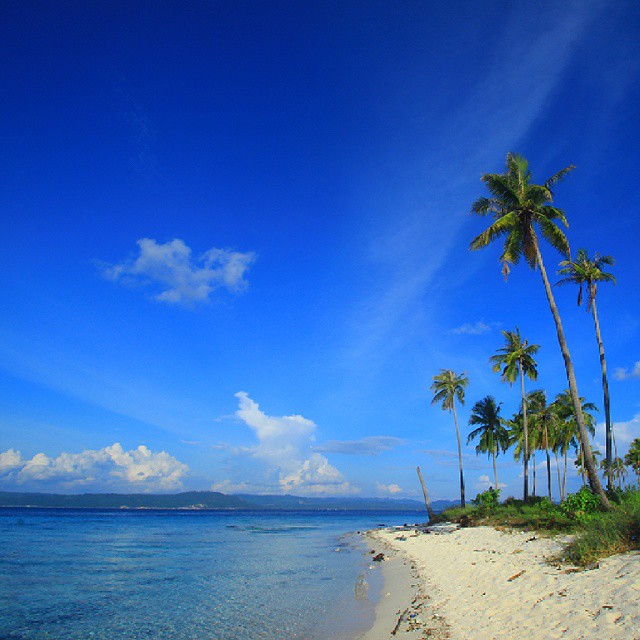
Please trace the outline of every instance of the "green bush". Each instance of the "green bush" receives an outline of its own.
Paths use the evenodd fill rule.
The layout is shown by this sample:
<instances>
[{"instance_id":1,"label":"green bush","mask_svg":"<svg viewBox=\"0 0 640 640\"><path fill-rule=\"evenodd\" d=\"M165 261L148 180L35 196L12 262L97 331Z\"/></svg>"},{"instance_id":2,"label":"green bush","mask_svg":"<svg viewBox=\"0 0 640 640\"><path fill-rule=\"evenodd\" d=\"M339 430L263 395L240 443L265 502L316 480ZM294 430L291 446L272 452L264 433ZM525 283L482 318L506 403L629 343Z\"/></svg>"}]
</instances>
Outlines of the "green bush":
<instances>
[{"instance_id":1,"label":"green bush","mask_svg":"<svg viewBox=\"0 0 640 640\"><path fill-rule=\"evenodd\" d=\"M570 519L580 522L588 522L600 509L600 498L587 488L583 487L576 494L569 494L565 500L560 506L561 512Z\"/></svg>"},{"instance_id":2,"label":"green bush","mask_svg":"<svg viewBox=\"0 0 640 640\"><path fill-rule=\"evenodd\" d=\"M490 487L489 489L483 492L479 493L473 501L473 504L484 510L495 510L499 505L499 498L500 490Z\"/></svg>"},{"instance_id":3,"label":"green bush","mask_svg":"<svg viewBox=\"0 0 640 640\"><path fill-rule=\"evenodd\" d=\"M565 552L566 558L575 564L583 566L588 566L600 558L640 548L640 494L636 492L627 492L625 499L610 512L592 514L592 518L584 525L583 531L578 534L573 542L566 547Z\"/></svg>"}]
</instances>

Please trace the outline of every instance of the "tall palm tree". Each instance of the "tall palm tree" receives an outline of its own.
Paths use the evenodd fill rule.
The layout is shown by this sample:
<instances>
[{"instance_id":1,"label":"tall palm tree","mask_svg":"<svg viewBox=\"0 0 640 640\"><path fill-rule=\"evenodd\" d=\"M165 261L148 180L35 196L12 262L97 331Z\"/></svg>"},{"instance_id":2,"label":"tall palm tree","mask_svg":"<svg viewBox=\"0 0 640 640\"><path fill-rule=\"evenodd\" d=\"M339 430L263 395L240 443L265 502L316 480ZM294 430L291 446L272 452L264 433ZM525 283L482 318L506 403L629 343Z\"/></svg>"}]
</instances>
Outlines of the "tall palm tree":
<instances>
[{"instance_id":1,"label":"tall palm tree","mask_svg":"<svg viewBox=\"0 0 640 640\"><path fill-rule=\"evenodd\" d=\"M529 462L529 453L527 411L527 405L524 379L525 375L533 380L537 379L537 370L536 363L533 357L541 347L537 344L529 345L527 340L523 340L517 326L515 331L501 331L506 341L505 346L499 349L497 353L490 358L494 372L501 372L502 380L512 385L519 376L521 383L521 402L523 421L524 449L523 455L524 463L524 500L527 501L529 497L529 488L528 484L529 478L528 466Z\"/></svg>"},{"instance_id":2,"label":"tall palm tree","mask_svg":"<svg viewBox=\"0 0 640 640\"><path fill-rule=\"evenodd\" d=\"M625 455L624 460L625 465L630 466L635 472L637 476L638 480L638 486L640 489L640 438L636 438L631 442L629 450L627 454Z\"/></svg>"},{"instance_id":3,"label":"tall palm tree","mask_svg":"<svg viewBox=\"0 0 640 640\"><path fill-rule=\"evenodd\" d=\"M581 414L579 397L573 364L570 355L560 317L544 265L536 231L536 226L544 238L565 257L569 257L569 246L565 235L556 224L557 220L568 226L564 212L552 205L553 197L552 189L574 166L568 166L552 176L541 185L532 184L527 160L521 156L509 153L506 160L507 170L505 174L483 174L482 180L490 192L490 197L481 197L472 204L472 213L483 215L493 214L494 221L485 231L472 240L469 248L476 250L486 246L499 237L506 237L500 260L503 265L503 273L506 278L511 264L516 264L523 257L530 267L539 269L552 315L555 323L559 345L563 356L567 378L577 418L580 435L585 455L585 462L592 490L599 495L603 507L609 510L611 506L601 485L589 443L584 420Z\"/></svg>"},{"instance_id":4,"label":"tall palm tree","mask_svg":"<svg viewBox=\"0 0 640 640\"><path fill-rule=\"evenodd\" d=\"M492 457L495 482L494 489L499 490L496 458L500 451L505 451L509 445L508 433L500 416L500 406L492 396L487 396L474 404L468 425L478 425L468 436L467 443L479 437L479 443L476 447L476 453L487 453Z\"/></svg>"},{"instance_id":5,"label":"tall palm tree","mask_svg":"<svg viewBox=\"0 0 640 640\"><path fill-rule=\"evenodd\" d=\"M559 275L565 276L556 284L577 284L579 288L577 303L580 307L583 297L583 286L586 290L588 297L586 308L587 312L591 311L594 321L596 337L599 351L604 402L606 433L606 463L607 485L609 490L613 489L614 483L614 468L612 464L613 455L612 438L612 427L610 411L610 402L605 355L601 334L596 304L597 284L601 282L616 282L613 275L605 271L606 266L613 266L615 260L610 256L599 256L597 252L592 260L585 249L580 249L575 260L565 260L560 263Z\"/></svg>"},{"instance_id":6,"label":"tall palm tree","mask_svg":"<svg viewBox=\"0 0 640 640\"><path fill-rule=\"evenodd\" d=\"M434 393L432 404L441 404L442 409L451 411L453 415L457 441L459 464L461 507L465 508L465 489L462 459L462 454L460 434L455 405L456 398L464 406L465 390L469 382L468 376L464 373L457 375L451 370L441 369L440 373L433 377L433 383L430 388Z\"/></svg>"}]
</instances>

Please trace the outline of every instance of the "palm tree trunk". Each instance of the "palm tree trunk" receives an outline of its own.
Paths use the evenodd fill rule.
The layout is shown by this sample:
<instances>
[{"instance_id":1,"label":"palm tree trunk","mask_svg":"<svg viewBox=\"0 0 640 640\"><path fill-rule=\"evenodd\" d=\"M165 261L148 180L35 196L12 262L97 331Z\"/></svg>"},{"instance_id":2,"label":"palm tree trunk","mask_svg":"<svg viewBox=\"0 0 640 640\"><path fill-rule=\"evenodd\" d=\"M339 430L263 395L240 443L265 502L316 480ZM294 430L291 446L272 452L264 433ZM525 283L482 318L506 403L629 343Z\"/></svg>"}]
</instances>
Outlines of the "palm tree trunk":
<instances>
[{"instance_id":1,"label":"palm tree trunk","mask_svg":"<svg viewBox=\"0 0 640 640\"><path fill-rule=\"evenodd\" d=\"M563 496L562 500L566 499L566 491L567 471L568 449L564 451L564 458L563 479L563 490L562 492Z\"/></svg>"},{"instance_id":2,"label":"palm tree trunk","mask_svg":"<svg viewBox=\"0 0 640 640\"><path fill-rule=\"evenodd\" d=\"M435 515L433 511L428 492L419 466L417 468L417 473L419 477L428 514L429 522L433 520Z\"/></svg>"},{"instance_id":3,"label":"palm tree trunk","mask_svg":"<svg viewBox=\"0 0 640 640\"><path fill-rule=\"evenodd\" d=\"M581 460L581 464L580 473L582 480L582 486L585 487L586 485L585 473L584 460L584 452L582 448L580 450Z\"/></svg>"},{"instance_id":4,"label":"palm tree trunk","mask_svg":"<svg viewBox=\"0 0 640 640\"><path fill-rule=\"evenodd\" d=\"M529 497L529 489L528 484L529 478L528 467L529 457L528 440L527 407L524 380L524 374L521 360L519 360L519 372L521 383L522 406L523 418L524 450L524 489L523 493L524 501L527 502Z\"/></svg>"},{"instance_id":5,"label":"palm tree trunk","mask_svg":"<svg viewBox=\"0 0 640 640\"><path fill-rule=\"evenodd\" d=\"M547 472L547 476L548 494L549 500L552 501L552 492L551 469L551 464L549 452L548 447L546 450Z\"/></svg>"},{"instance_id":6,"label":"palm tree trunk","mask_svg":"<svg viewBox=\"0 0 640 640\"><path fill-rule=\"evenodd\" d=\"M535 448L532 454L533 467L532 465L533 482L532 491L532 495L535 499L536 495L536 465Z\"/></svg>"},{"instance_id":7,"label":"palm tree trunk","mask_svg":"<svg viewBox=\"0 0 640 640\"><path fill-rule=\"evenodd\" d=\"M455 408L455 400L452 405L453 414L457 440L459 463L460 485L461 508L465 508L466 505L465 500L465 490L463 470L462 459L462 455L460 434L458 425L457 416Z\"/></svg>"},{"instance_id":8,"label":"palm tree trunk","mask_svg":"<svg viewBox=\"0 0 640 640\"><path fill-rule=\"evenodd\" d=\"M496 447L495 445L492 451L493 460L493 464L495 483L495 487L496 491L499 489L498 478L496 459Z\"/></svg>"},{"instance_id":9,"label":"palm tree trunk","mask_svg":"<svg viewBox=\"0 0 640 640\"><path fill-rule=\"evenodd\" d=\"M576 419L578 423L580 441L585 453L585 463L591 488L600 498L603 508L611 510L611 505L602 487L596 468L584 420L573 366L560 317L546 272L539 247L536 241L535 246L537 260L550 308L555 322L558 340L564 361L570 392Z\"/></svg>"},{"instance_id":10,"label":"palm tree trunk","mask_svg":"<svg viewBox=\"0 0 640 640\"><path fill-rule=\"evenodd\" d=\"M612 490L614 486L612 462L613 458L612 451L612 430L610 410L610 401L607 375L605 354L601 335L596 303L595 292L590 292L591 296L591 304L599 353L601 367L602 383L604 399L604 405L606 432L606 451L607 489Z\"/></svg>"},{"instance_id":11,"label":"palm tree trunk","mask_svg":"<svg viewBox=\"0 0 640 640\"><path fill-rule=\"evenodd\" d=\"M556 464L558 483L560 499L560 502L564 501L563 500L562 488L561 475L561 471L559 461L559 456L557 451L554 451L555 458L556 460Z\"/></svg>"}]
</instances>

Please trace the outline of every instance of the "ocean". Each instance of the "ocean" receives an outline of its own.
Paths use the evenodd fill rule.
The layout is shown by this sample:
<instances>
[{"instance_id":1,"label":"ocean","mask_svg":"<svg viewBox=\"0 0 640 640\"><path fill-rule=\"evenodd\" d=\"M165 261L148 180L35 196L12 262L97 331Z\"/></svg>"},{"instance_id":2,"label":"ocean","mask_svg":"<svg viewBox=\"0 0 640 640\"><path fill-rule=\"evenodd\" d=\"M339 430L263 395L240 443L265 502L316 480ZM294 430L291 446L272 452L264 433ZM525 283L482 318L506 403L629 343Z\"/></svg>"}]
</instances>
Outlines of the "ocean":
<instances>
[{"instance_id":1,"label":"ocean","mask_svg":"<svg viewBox=\"0 0 640 640\"><path fill-rule=\"evenodd\" d=\"M381 575L357 532L378 526L420 522L426 517L418 512L324 511L169 511L125 510L120 511L0 508L0 639L59 640L115 639L282 640L347 640L366 630L373 621L373 606L380 594Z\"/></svg>"}]
</instances>

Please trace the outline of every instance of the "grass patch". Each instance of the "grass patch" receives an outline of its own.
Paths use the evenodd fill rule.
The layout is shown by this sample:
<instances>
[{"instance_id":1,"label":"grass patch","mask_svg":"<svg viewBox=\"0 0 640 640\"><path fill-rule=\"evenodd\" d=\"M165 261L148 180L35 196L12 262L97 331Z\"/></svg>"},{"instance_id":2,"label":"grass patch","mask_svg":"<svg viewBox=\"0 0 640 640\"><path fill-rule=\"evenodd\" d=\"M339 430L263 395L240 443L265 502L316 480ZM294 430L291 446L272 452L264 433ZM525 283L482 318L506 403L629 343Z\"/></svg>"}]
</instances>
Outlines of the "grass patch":
<instances>
[{"instance_id":1,"label":"grass patch","mask_svg":"<svg viewBox=\"0 0 640 640\"><path fill-rule=\"evenodd\" d=\"M463 509L459 507L446 510L435 517L437 522L449 521L458 523L463 527L487 525L500 529L532 531L542 535L575 534L574 540L569 543L562 554L562 558L578 566L589 566L601 558L628 551L640 549L640 492L633 489L615 496L616 502L611 512L599 512L599 500L587 489L581 489L578 493L570 495L561 505L552 504L547 498L534 498L528 503L510 498L499 504L479 496L472 505Z\"/></svg>"},{"instance_id":2,"label":"grass patch","mask_svg":"<svg viewBox=\"0 0 640 640\"><path fill-rule=\"evenodd\" d=\"M620 503L610 512L596 514L585 523L572 542L566 547L563 555L565 559L578 566L588 566L602 558L621 553L640 549L640 493L635 492L624 497Z\"/></svg>"}]
</instances>

